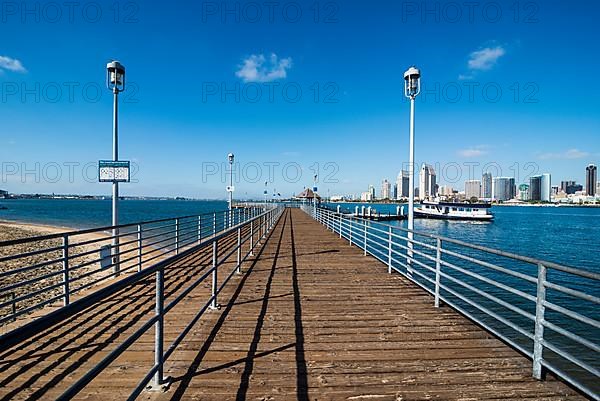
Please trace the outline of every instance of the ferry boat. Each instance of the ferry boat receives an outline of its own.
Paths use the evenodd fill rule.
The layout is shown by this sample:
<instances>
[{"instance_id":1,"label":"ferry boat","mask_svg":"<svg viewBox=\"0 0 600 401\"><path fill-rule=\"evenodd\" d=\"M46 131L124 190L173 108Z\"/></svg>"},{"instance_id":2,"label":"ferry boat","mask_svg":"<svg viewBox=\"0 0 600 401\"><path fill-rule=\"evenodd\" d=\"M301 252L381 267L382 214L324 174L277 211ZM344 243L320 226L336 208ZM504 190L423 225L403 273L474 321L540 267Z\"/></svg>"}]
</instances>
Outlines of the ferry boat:
<instances>
[{"instance_id":1,"label":"ferry boat","mask_svg":"<svg viewBox=\"0 0 600 401\"><path fill-rule=\"evenodd\" d=\"M485 203L479 203L475 204L467 203L432 201L422 201L419 206L414 209L414 213L416 217L439 219L462 220L491 221L494 217L491 212L491 204Z\"/></svg>"}]
</instances>

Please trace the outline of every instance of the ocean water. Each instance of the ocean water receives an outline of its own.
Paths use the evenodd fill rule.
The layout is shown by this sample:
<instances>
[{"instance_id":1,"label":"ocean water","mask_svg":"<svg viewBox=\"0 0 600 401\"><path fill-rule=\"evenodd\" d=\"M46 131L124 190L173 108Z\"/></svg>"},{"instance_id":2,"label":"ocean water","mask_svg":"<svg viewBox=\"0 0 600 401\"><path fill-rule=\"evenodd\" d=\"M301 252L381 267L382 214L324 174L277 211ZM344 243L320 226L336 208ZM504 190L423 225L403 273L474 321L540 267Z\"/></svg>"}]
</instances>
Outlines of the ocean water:
<instances>
[{"instance_id":1,"label":"ocean water","mask_svg":"<svg viewBox=\"0 0 600 401\"><path fill-rule=\"evenodd\" d=\"M493 206L492 211L495 217L494 222L476 222L422 219L415 219L415 230L460 240L471 243L535 258L593 271L600 272L600 208L570 207ZM379 212L395 214L397 205L389 204L366 204ZM362 206L362 204L341 203L342 211L354 211L355 206ZM385 222L407 228L407 221ZM328 204L334 211L338 204ZM406 214L408 209L405 204L404 209Z\"/></svg>"},{"instance_id":2,"label":"ocean water","mask_svg":"<svg viewBox=\"0 0 600 401\"><path fill-rule=\"evenodd\" d=\"M0 220L9 220L41 224L45 224L78 229L110 226L112 217L112 200L28 199L16 199L14 200L0 200L0 207L5 206L7 210L0 210ZM227 201L194 201L172 200L120 200L119 205L120 224L125 224L169 218L210 213L227 209Z\"/></svg>"}]
</instances>

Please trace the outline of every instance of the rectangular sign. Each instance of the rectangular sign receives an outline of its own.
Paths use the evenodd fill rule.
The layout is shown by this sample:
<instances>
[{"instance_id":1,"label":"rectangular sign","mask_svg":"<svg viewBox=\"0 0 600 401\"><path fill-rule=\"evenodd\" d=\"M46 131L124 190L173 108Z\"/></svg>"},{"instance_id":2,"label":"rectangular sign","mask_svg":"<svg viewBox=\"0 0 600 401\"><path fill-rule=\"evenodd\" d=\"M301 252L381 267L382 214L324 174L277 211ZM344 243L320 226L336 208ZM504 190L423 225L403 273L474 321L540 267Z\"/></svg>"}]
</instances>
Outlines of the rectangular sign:
<instances>
[{"instance_id":1,"label":"rectangular sign","mask_svg":"<svg viewBox=\"0 0 600 401\"><path fill-rule=\"evenodd\" d=\"M130 182L130 161L112 161L100 160L99 163L99 182Z\"/></svg>"}]
</instances>

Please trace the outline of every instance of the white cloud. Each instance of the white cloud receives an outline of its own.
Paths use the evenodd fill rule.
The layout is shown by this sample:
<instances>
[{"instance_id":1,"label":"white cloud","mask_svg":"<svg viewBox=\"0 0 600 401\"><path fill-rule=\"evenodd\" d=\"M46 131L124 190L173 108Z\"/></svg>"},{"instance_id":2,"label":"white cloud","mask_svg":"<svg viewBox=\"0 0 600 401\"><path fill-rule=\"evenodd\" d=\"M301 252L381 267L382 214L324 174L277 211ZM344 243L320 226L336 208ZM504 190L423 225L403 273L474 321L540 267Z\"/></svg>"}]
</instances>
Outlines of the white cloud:
<instances>
[{"instance_id":1,"label":"white cloud","mask_svg":"<svg viewBox=\"0 0 600 401\"><path fill-rule=\"evenodd\" d=\"M497 46L495 47L488 47L472 52L469 57L468 64L468 68L471 70L489 70L494 67L499 59L506 54L506 50L501 46Z\"/></svg>"},{"instance_id":2,"label":"white cloud","mask_svg":"<svg viewBox=\"0 0 600 401\"><path fill-rule=\"evenodd\" d=\"M463 149L458 151L458 155L467 158L481 157L489 153L487 149L490 148L486 145L478 145L480 146L470 147L472 148Z\"/></svg>"},{"instance_id":3,"label":"white cloud","mask_svg":"<svg viewBox=\"0 0 600 401\"><path fill-rule=\"evenodd\" d=\"M14 59L10 57L4 56L0 56L0 71L6 70L10 71L23 73L27 72L27 71L22 64L20 60Z\"/></svg>"},{"instance_id":4,"label":"white cloud","mask_svg":"<svg viewBox=\"0 0 600 401\"><path fill-rule=\"evenodd\" d=\"M240 78L245 82L269 82L281 79L285 79L287 76L287 72L292 66L292 58L287 58L279 59L276 54L272 54L268 59L262 54L258 55L252 55L245 59L236 74L236 76Z\"/></svg>"},{"instance_id":5,"label":"white cloud","mask_svg":"<svg viewBox=\"0 0 600 401\"><path fill-rule=\"evenodd\" d=\"M543 160L562 159L571 160L576 159L580 159L585 158L590 156L590 153L586 152L573 148L561 153L543 153L537 156L538 158Z\"/></svg>"}]
</instances>

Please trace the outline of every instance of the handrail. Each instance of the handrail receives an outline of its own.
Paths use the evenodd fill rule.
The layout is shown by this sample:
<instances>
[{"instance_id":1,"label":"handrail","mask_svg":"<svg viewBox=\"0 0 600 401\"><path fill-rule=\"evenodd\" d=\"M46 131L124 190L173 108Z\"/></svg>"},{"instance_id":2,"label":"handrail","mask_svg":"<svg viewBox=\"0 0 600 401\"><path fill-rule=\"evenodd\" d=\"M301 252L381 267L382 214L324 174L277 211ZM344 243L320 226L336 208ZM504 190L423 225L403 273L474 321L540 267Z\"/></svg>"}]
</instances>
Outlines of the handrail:
<instances>
[{"instance_id":1,"label":"handrail","mask_svg":"<svg viewBox=\"0 0 600 401\"><path fill-rule=\"evenodd\" d=\"M139 270L159 259L200 242L203 238L215 236L222 231L227 231L234 224L240 224L266 212L264 208L234 209L196 215L146 221L115 226L88 229L0 242L0 250L4 251L1 259L2 263L13 262L11 268L0 273L0 277L11 277L0 287L0 325L14 321L19 317L30 313L48 304L48 299L57 300L57 293L62 291L63 307L69 304L71 294L107 279L115 278L124 272L135 269ZM29 244L24 252L18 252L18 245ZM83 235L100 234L99 238L88 238ZM122 239L118 245L113 244L113 240L118 237Z\"/></svg>"},{"instance_id":2,"label":"handrail","mask_svg":"<svg viewBox=\"0 0 600 401\"><path fill-rule=\"evenodd\" d=\"M14 330L0 337L0 352L20 343L87 308L97 304L126 288L130 287L154 274L156 285L156 308L155 315L151 317L125 339L66 390L58 399L65 400L70 399L77 394L113 361L153 327L155 328L155 362L131 394L130 399L135 398L146 386L151 379L153 388L159 388L165 385L163 374L163 365L191 328L204 312L218 307L217 297L236 272L241 273L242 264L254 253L257 246L270 235L273 228L284 211L283 206L270 207L265 211L251 210L247 219L237 218L236 223L231 225L224 230L203 238L199 241L194 240L195 244L177 253L88 295ZM212 267L206 270L165 307L164 280L165 268L212 244ZM163 349L164 337L164 317L188 294L212 275L213 284L210 297L186 328L168 348L166 353ZM236 265L221 285L217 286L218 269L236 253ZM233 242L232 247L219 257L218 252L219 243L224 241Z\"/></svg>"},{"instance_id":3,"label":"handrail","mask_svg":"<svg viewBox=\"0 0 600 401\"><path fill-rule=\"evenodd\" d=\"M531 359L533 377L542 379L544 370L550 370L591 398L600 399L600 372L598 352L600 348L600 319L598 315L599 293L590 293L591 289L600 290L600 274L580 269L469 243L463 241L343 214L324 208L315 208L311 205L302 207L304 211L324 226L349 242L388 266L388 273L397 272L433 295L436 308L443 302L458 311ZM535 269L535 275L502 264L509 261ZM561 306L565 301L576 302L576 307ZM399 233L413 233L416 239ZM581 327L573 327L572 321L577 321ZM564 364L572 364L570 369L564 368ZM479 259L483 255L489 260Z\"/></svg>"}]
</instances>

